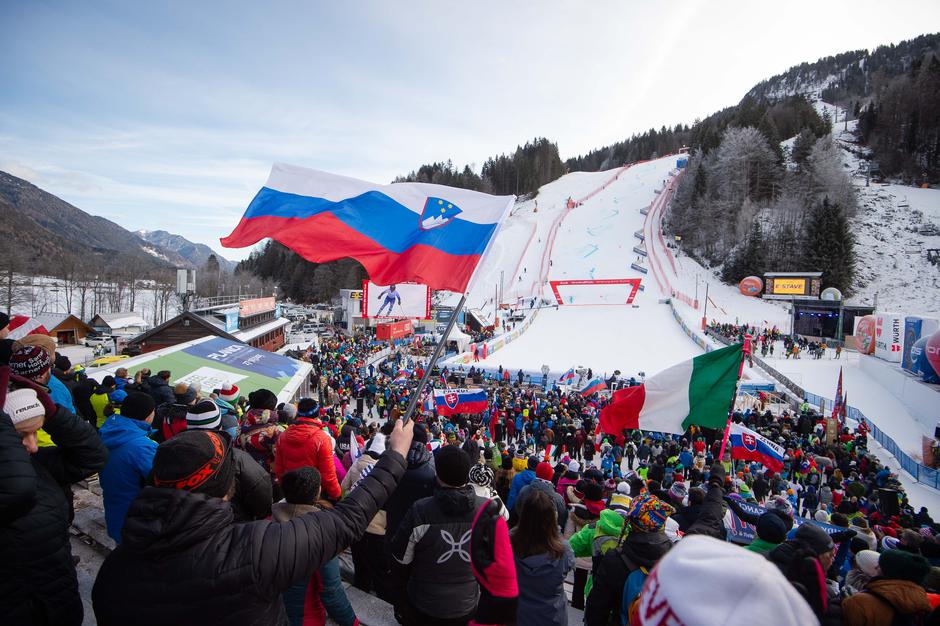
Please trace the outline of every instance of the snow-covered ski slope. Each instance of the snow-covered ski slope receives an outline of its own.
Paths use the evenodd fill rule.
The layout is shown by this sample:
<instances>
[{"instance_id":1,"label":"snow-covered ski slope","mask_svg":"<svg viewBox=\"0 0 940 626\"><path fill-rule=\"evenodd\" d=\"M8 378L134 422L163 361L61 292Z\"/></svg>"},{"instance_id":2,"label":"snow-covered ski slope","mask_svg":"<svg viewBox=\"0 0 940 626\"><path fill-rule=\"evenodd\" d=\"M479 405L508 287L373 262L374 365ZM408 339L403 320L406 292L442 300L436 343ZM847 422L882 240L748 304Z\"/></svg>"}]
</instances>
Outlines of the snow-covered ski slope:
<instances>
[{"instance_id":1,"label":"snow-covered ski slope","mask_svg":"<svg viewBox=\"0 0 940 626\"><path fill-rule=\"evenodd\" d=\"M538 199L539 204L537 245L541 255L531 248L524 254L523 269L514 277L516 293L524 297L541 293L547 301L554 297L546 281L640 278L645 290L638 292L632 306L597 304L601 293L613 294L625 303L628 289L617 286L564 288L561 292L564 305L542 307L530 328L521 337L482 361L483 366L534 371L547 364L555 374L583 364L601 375L618 369L626 376L642 371L649 375L700 353L700 348L686 336L676 323L667 305L657 303L663 296L648 275L630 268L639 256L632 249L641 243L633 234L644 229L645 216L639 210L650 205L675 168L676 156L669 156L617 171L569 174L541 189ZM581 198L617 176L610 184L565 214L565 200Z\"/></svg>"}]
</instances>

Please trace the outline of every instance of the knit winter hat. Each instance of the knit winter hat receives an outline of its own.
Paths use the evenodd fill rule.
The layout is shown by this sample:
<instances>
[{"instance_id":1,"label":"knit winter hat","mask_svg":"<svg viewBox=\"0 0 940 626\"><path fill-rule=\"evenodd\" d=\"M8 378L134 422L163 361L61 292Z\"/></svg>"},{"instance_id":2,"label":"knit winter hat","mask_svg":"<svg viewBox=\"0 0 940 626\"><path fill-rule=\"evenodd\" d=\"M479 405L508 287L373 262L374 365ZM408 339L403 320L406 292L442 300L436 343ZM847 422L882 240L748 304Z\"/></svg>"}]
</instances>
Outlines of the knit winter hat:
<instances>
[{"instance_id":1,"label":"knit winter hat","mask_svg":"<svg viewBox=\"0 0 940 626\"><path fill-rule=\"evenodd\" d=\"M755 615L773 616L771 621L777 626L806 626L819 624L813 611L775 565L762 556L729 543L705 536L692 535L676 543L649 574L636 606L636 613L631 615L631 624L649 626L672 623L688 626L728 626L755 622Z\"/></svg>"},{"instance_id":2,"label":"knit winter hat","mask_svg":"<svg viewBox=\"0 0 940 626\"><path fill-rule=\"evenodd\" d=\"M187 430L218 430L221 424L221 416L219 408L213 401L207 400L203 400L188 409L186 414Z\"/></svg>"},{"instance_id":3,"label":"knit winter hat","mask_svg":"<svg viewBox=\"0 0 940 626\"><path fill-rule=\"evenodd\" d=\"M219 392L219 397L227 402L235 402L239 396L239 390L236 385L229 383L224 383Z\"/></svg>"},{"instance_id":4,"label":"knit winter hat","mask_svg":"<svg viewBox=\"0 0 940 626\"><path fill-rule=\"evenodd\" d=\"M814 520L821 523L829 523L829 517L828 513L824 510L820 509L815 512L813 516Z\"/></svg>"},{"instance_id":5,"label":"knit winter hat","mask_svg":"<svg viewBox=\"0 0 940 626\"><path fill-rule=\"evenodd\" d=\"M631 492L630 484L624 481L622 481L618 483L618 484L616 489L617 493L630 496Z\"/></svg>"},{"instance_id":6,"label":"knit winter hat","mask_svg":"<svg viewBox=\"0 0 940 626\"><path fill-rule=\"evenodd\" d=\"M535 471L541 461L538 456L533 455L528 457L527 464L527 469Z\"/></svg>"},{"instance_id":7,"label":"knit winter hat","mask_svg":"<svg viewBox=\"0 0 940 626\"><path fill-rule=\"evenodd\" d=\"M878 564L883 576L887 578L910 581L920 585L930 571L931 565L923 556L900 550L887 550L880 555Z\"/></svg>"},{"instance_id":8,"label":"knit winter hat","mask_svg":"<svg viewBox=\"0 0 940 626\"><path fill-rule=\"evenodd\" d=\"M491 487L495 480L495 476L493 470L488 466L484 464L474 464L469 471L469 481L474 484L484 487Z\"/></svg>"},{"instance_id":9,"label":"knit winter hat","mask_svg":"<svg viewBox=\"0 0 940 626\"><path fill-rule=\"evenodd\" d=\"M571 460L566 467L568 471L576 473L580 471L581 467L580 463L576 460Z\"/></svg>"},{"instance_id":10,"label":"knit winter hat","mask_svg":"<svg viewBox=\"0 0 940 626\"><path fill-rule=\"evenodd\" d=\"M684 482L674 482L671 486L668 493L670 498L675 504L682 505L685 499L688 495L688 489Z\"/></svg>"},{"instance_id":11,"label":"knit winter hat","mask_svg":"<svg viewBox=\"0 0 940 626\"><path fill-rule=\"evenodd\" d=\"M436 473L439 480L446 485L452 487L460 487L468 483L471 461L469 455L459 447L450 445L443 447L437 451L434 457Z\"/></svg>"},{"instance_id":12,"label":"knit winter hat","mask_svg":"<svg viewBox=\"0 0 940 626\"><path fill-rule=\"evenodd\" d=\"M18 426L24 428L28 426L25 422L38 418L42 418L45 414L45 410L42 404L39 400L35 390L25 388L8 391L4 403L3 410L10 418L14 426Z\"/></svg>"},{"instance_id":13,"label":"knit winter hat","mask_svg":"<svg viewBox=\"0 0 940 626\"><path fill-rule=\"evenodd\" d=\"M549 463L545 462L539 462L535 470L537 478L542 479L547 481L551 481L554 475L554 471L552 467Z\"/></svg>"},{"instance_id":14,"label":"knit winter hat","mask_svg":"<svg viewBox=\"0 0 940 626\"><path fill-rule=\"evenodd\" d=\"M855 560L859 570L868 576L873 577L881 575L881 571L879 565L879 561L881 554L872 550L862 550L855 555Z\"/></svg>"},{"instance_id":15,"label":"knit winter hat","mask_svg":"<svg viewBox=\"0 0 940 626\"><path fill-rule=\"evenodd\" d=\"M137 420L144 420L150 416L153 412L155 407L154 399L147 393L132 391L126 395L121 404L120 415Z\"/></svg>"},{"instance_id":16,"label":"knit winter hat","mask_svg":"<svg viewBox=\"0 0 940 626\"><path fill-rule=\"evenodd\" d=\"M799 526L794 536L795 539L802 541L809 546L817 556L825 553L833 549L834 543L830 535L815 523L807 522Z\"/></svg>"},{"instance_id":17,"label":"knit winter hat","mask_svg":"<svg viewBox=\"0 0 940 626\"><path fill-rule=\"evenodd\" d=\"M675 509L658 498L646 492L634 498L627 517L633 528L642 532L655 532L661 530L667 518L675 513Z\"/></svg>"},{"instance_id":18,"label":"knit winter hat","mask_svg":"<svg viewBox=\"0 0 940 626\"><path fill-rule=\"evenodd\" d=\"M756 533L759 538L767 542L775 544L783 543L786 539L788 529L782 518L777 513L767 512L759 516L756 528Z\"/></svg>"},{"instance_id":19,"label":"knit winter hat","mask_svg":"<svg viewBox=\"0 0 940 626\"><path fill-rule=\"evenodd\" d=\"M277 402L277 398L274 393L267 389L259 389L248 394L250 409L262 409L275 410Z\"/></svg>"},{"instance_id":20,"label":"knit winter hat","mask_svg":"<svg viewBox=\"0 0 940 626\"><path fill-rule=\"evenodd\" d=\"M297 415L303 417L316 417L318 410L318 405L317 401L311 398L301 398L297 405Z\"/></svg>"},{"instance_id":21,"label":"knit winter hat","mask_svg":"<svg viewBox=\"0 0 940 626\"><path fill-rule=\"evenodd\" d=\"M35 379L41 376L53 366L53 359L45 350L38 346L22 346L11 353L9 365L12 373L31 379Z\"/></svg>"},{"instance_id":22,"label":"knit winter hat","mask_svg":"<svg viewBox=\"0 0 940 626\"><path fill-rule=\"evenodd\" d=\"M227 494L234 480L234 462L228 435L221 432L201 430L188 430L179 433L158 446L153 462L153 484L158 487L173 488L205 494L212 497L222 498Z\"/></svg>"}]
</instances>

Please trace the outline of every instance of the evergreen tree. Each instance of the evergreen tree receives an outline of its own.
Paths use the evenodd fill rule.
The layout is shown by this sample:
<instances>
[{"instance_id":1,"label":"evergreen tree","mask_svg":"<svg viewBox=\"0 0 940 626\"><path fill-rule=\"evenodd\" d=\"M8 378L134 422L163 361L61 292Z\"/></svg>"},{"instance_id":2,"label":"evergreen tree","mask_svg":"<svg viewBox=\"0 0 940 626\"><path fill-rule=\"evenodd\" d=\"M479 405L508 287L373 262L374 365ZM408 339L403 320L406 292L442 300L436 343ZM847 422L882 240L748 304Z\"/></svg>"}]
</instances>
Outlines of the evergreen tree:
<instances>
[{"instance_id":1,"label":"evergreen tree","mask_svg":"<svg viewBox=\"0 0 940 626\"><path fill-rule=\"evenodd\" d=\"M855 242L846 213L826 197L809 212L805 227L800 258L800 263L802 271L823 271L822 287L837 287L846 295L850 296L856 267Z\"/></svg>"}]
</instances>

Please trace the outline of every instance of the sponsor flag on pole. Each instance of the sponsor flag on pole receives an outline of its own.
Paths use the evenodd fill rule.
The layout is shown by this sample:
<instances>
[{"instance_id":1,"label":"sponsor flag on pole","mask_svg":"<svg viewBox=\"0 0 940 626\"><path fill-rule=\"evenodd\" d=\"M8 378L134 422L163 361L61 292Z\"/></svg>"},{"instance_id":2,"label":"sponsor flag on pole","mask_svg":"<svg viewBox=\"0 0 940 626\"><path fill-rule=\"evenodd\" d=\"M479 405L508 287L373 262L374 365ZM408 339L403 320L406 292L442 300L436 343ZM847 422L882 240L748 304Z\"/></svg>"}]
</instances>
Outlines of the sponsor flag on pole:
<instances>
[{"instance_id":1,"label":"sponsor flag on pole","mask_svg":"<svg viewBox=\"0 0 940 626\"><path fill-rule=\"evenodd\" d=\"M373 282L384 285L406 282L424 283L435 289L464 292L479 261L488 247L500 223L513 205L515 196L495 196L474 191L424 183L398 183L383 185L276 162L272 168L268 180L252 201L232 233L220 241L224 247L235 248L250 246L267 237L278 241L310 261L319 263L351 257L363 264Z\"/></svg>"},{"instance_id":2,"label":"sponsor flag on pole","mask_svg":"<svg viewBox=\"0 0 940 626\"><path fill-rule=\"evenodd\" d=\"M736 344L701 355L673 366L646 379L644 384L619 390L613 394L613 401L600 412L599 428L605 433L620 435L623 429L640 429L658 432L681 434L693 424L711 428L725 428L729 412L729 399L733 396L738 380L742 355L742 344Z\"/></svg>"},{"instance_id":3,"label":"sponsor flag on pole","mask_svg":"<svg viewBox=\"0 0 940 626\"><path fill-rule=\"evenodd\" d=\"M840 365L840 370L831 418L842 420L844 412L842 404L844 400L843 395L843 371Z\"/></svg>"},{"instance_id":4,"label":"sponsor flag on pole","mask_svg":"<svg viewBox=\"0 0 940 626\"><path fill-rule=\"evenodd\" d=\"M737 423L732 423L730 427L729 438L732 459L752 461L759 462L772 471L777 472L782 471L784 458L784 449L764 436Z\"/></svg>"},{"instance_id":5,"label":"sponsor flag on pole","mask_svg":"<svg viewBox=\"0 0 940 626\"><path fill-rule=\"evenodd\" d=\"M602 380L598 378L594 378L585 385L579 392L582 397L586 397L606 389L606 383Z\"/></svg>"},{"instance_id":6,"label":"sponsor flag on pole","mask_svg":"<svg viewBox=\"0 0 940 626\"><path fill-rule=\"evenodd\" d=\"M456 388L454 389L434 389L434 395L435 407L439 416L447 416L464 413L469 414L481 413L486 410L488 403L485 391L479 388Z\"/></svg>"}]
</instances>

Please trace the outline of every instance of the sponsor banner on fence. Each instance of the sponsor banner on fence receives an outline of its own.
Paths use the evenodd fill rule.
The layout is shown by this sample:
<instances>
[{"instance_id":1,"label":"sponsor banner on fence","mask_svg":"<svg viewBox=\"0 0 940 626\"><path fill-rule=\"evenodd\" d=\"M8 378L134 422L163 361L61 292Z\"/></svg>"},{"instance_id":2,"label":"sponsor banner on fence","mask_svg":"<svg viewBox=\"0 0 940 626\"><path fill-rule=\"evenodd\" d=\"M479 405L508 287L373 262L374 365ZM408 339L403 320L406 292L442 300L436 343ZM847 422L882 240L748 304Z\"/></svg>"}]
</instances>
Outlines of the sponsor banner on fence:
<instances>
[{"instance_id":1,"label":"sponsor banner on fence","mask_svg":"<svg viewBox=\"0 0 940 626\"><path fill-rule=\"evenodd\" d=\"M729 510L725 518L725 526L727 530L727 539L732 542L745 545L750 543L756 537L756 531L754 526L741 520L733 511ZM811 521L815 525L819 526L829 534L836 534L846 529L834 525L821 523L794 515L794 528ZM764 507L750 502L739 502L740 508L750 515L759 516L768 510Z\"/></svg>"}]
</instances>

